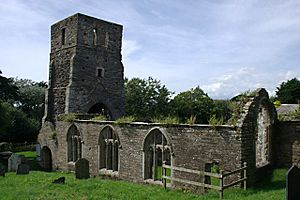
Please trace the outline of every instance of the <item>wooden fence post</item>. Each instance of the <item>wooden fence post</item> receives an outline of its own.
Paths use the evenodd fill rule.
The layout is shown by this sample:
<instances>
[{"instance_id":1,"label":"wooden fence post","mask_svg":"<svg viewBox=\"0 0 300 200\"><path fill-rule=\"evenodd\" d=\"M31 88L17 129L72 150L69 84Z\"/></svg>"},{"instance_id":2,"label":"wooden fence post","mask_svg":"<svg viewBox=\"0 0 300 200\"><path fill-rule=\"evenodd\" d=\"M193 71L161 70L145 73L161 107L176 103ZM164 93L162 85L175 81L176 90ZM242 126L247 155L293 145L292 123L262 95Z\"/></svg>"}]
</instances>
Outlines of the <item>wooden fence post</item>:
<instances>
[{"instance_id":1,"label":"wooden fence post","mask_svg":"<svg viewBox=\"0 0 300 200\"><path fill-rule=\"evenodd\" d=\"M220 179L220 189L219 198L222 199L223 199L223 191L224 181L223 177L224 171L222 170L220 170L220 176L221 174Z\"/></svg>"},{"instance_id":2,"label":"wooden fence post","mask_svg":"<svg viewBox=\"0 0 300 200\"><path fill-rule=\"evenodd\" d=\"M166 176L167 172L166 174L166 167L165 169L166 161L163 161L162 169L162 173L163 177ZM167 179L165 178L163 178L163 184L165 190L166 188Z\"/></svg>"},{"instance_id":3,"label":"wooden fence post","mask_svg":"<svg viewBox=\"0 0 300 200\"><path fill-rule=\"evenodd\" d=\"M247 178L246 180L247 176L247 168L246 170L247 166L247 164L245 161L244 164L245 169L243 171L243 178L245 178L244 183L244 190L248 189L247 188Z\"/></svg>"}]
</instances>

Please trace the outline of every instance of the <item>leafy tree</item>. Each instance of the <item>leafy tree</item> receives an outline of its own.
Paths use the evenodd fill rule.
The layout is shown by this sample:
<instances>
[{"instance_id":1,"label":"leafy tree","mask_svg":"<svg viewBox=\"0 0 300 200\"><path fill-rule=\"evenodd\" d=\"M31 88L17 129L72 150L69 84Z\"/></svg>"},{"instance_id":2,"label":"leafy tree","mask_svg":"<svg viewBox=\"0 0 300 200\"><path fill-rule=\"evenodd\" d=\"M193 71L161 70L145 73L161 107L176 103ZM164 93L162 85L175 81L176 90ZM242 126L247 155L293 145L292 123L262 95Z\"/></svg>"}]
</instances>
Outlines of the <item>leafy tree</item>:
<instances>
[{"instance_id":1,"label":"leafy tree","mask_svg":"<svg viewBox=\"0 0 300 200\"><path fill-rule=\"evenodd\" d=\"M196 118L195 122L198 123L204 123L204 124L208 123L212 109L213 109L213 101L198 85L198 87L190 89L189 91L183 92L182 92L176 96L174 98L171 103L172 110L174 114L180 118L181 122L185 122L192 116L196 116Z\"/></svg>"},{"instance_id":2,"label":"leafy tree","mask_svg":"<svg viewBox=\"0 0 300 200\"><path fill-rule=\"evenodd\" d=\"M45 92L47 85L45 82L35 82L31 80L25 79L14 79L15 86L16 85L19 89L19 93L18 97L15 102L16 107L20 109L24 112L30 117L40 121L42 119L44 112Z\"/></svg>"},{"instance_id":3,"label":"leafy tree","mask_svg":"<svg viewBox=\"0 0 300 200\"><path fill-rule=\"evenodd\" d=\"M1 75L3 73L0 73L0 99L4 101L7 101L12 99L16 99L18 95L18 87L14 85L13 79L11 78L7 78Z\"/></svg>"},{"instance_id":4,"label":"leafy tree","mask_svg":"<svg viewBox=\"0 0 300 200\"><path fill-rule=\"evenodd\" d=\"M297 104L300 99L300 81L296 78L292 78L294 79L289 80L286 82L282 82L278 88L277 86L276 96L277 94L278 100L282 103L295 104L296 102Z\"/></svg>"},{"instance_id":5,"label":"leafy tree","mask_svg":"<svg viewBox=\"0 0 300 200\"><path fill-rule=\"evenodd\" d=\"M168 114L169 110L169 103L171 96L173 93L167 89L165 85L162 85L160 81L151 77L147 79L133 78L131 80L125 79L125 106L126 114L134 116L139 120L148 121L153 118L159 116L164 116Z\"/></svg>"},{"instance_id":6,"label":"leafy tree","mask_svg":"<svg viewBox=\"0 0 300 200\"><path fill-rule=\"evenodd\" d=\"M2 102L0 105L0 110L1 114L0 119L0 141L13 142L11 143L22 142L32 142L36 141L37 135L40 128L40 123L36 120L32 118L28 118L26 114L22 111L14 107L10 104L6 102Z\"/></svg>"},{"instance_id":7,"label":"leafy tree","mask_svg":"<svg viewBox=\"0 0 300 200\"><path fill-rule=\"evenodd\" d=\"M11 106L9 103L5 102L4 102L0 100L0 139L2 135L4 135L7 129L10 125L12 120L11 111L10 112ZM1 138L0 140L1 142Z\"/></svg>"},{"instance_id":8,"label":"leafy tree","mask_svg":"<svg viewBox=\"0 0 300 200\"><path fill-rule=\"evenodd\" d=\"M214 100L213 104L212 115L213 116L217 119L223 119L225 123L226 122L232 117L232 114L235 107L235 103L229 100Z\"/></svg>"}]
</instances>

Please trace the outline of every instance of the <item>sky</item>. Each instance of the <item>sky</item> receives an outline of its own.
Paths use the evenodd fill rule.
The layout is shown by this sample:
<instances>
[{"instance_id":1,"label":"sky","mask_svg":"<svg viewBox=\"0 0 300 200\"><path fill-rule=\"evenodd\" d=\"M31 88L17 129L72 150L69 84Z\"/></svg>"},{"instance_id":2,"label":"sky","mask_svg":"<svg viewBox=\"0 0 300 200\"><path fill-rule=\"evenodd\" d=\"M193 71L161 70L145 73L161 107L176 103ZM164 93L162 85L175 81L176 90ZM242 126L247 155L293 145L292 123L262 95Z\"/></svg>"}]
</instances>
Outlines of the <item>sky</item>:
<instances>
[{"instance_id":1,"label":"sky","mask_svg":"<svg viewBox=\"0 0 300 200\"><path fill-rule=\"evenodd\" d=\"M177 94L195 87L200 86L212 99L227 99L245 91L263 87L267 89L270 95L274 95L277 88L281 82L295 77L300 79L300 0L152 0L61 0L57 1L49 0L1 0L0 5L0 69L4 76L31 79L37 81L48 81L48 73L50 46L50 25L76 13L81 13L123 25L122 61L124 65L125 76L129 78L137 77L144 78L151 76L159 80L170 90Z\"/></svg>"}]
</instances>

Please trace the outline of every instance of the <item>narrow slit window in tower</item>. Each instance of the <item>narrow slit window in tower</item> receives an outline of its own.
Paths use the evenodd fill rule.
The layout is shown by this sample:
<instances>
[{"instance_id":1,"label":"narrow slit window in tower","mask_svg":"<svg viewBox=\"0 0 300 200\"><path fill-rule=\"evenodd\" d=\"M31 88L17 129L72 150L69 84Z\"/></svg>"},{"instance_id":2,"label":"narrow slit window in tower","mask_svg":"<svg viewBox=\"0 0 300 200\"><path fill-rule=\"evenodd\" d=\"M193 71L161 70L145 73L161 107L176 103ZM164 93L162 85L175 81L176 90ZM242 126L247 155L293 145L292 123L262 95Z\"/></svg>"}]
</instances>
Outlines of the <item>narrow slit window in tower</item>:
<instances>
[{"instance_id":1,"label":"narrow slit window in tower","mask_svg":"<svg viewBox=\"0 0 300 200\"><path fill-rule=\"evenodd\" d=\"M65 45L65 29L64 27L61 31L61 41L62 45Z\"/></svg>"}]
</instances>

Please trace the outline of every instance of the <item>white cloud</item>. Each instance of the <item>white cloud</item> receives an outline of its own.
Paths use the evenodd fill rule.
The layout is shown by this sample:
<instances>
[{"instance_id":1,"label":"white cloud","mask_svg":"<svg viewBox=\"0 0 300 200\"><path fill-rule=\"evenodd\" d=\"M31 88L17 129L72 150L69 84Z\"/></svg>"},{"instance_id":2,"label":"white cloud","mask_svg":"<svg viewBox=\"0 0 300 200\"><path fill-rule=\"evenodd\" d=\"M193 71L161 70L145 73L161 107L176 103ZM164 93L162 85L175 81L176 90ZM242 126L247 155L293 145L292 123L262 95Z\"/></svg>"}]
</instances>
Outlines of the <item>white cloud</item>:
<instances>
[{"instance_id":1,"label":"white cloud","mask_svg":"<svg viewBox=\"0 0 300 200\"><path fill-rule=\"evenodd\" d=\"M49 31L50 25L57 21L75 13L80 12L124 25L123 52L123 61L125 68L125 77L144 77L152 76L158 78L171 90L177 92L183 91L199 85L214 98L229 98L240 92L258 87L264 87L273 93L282 81L295 77L299 77L300 71L300 27L297 22L300 17L300 4L299 0L279 1L263 1L255 0L233 1L199 1L161 0L137 1L133 0L119 1L92 0L88 3L84 0L63 0L59 1L45 0L41 1L31 0L3 0L0 5L0 58L3 74L38 80L47 80L47 72L49 48Z\"/></svg>"}]
</instances>

